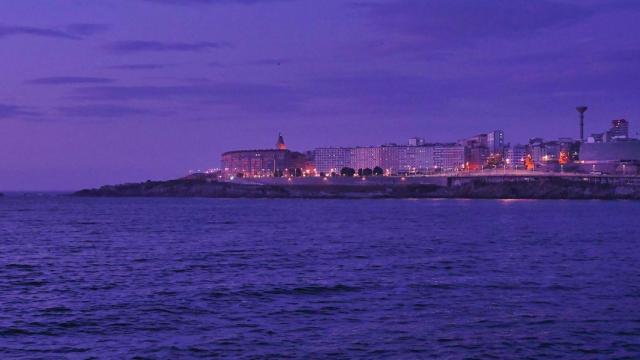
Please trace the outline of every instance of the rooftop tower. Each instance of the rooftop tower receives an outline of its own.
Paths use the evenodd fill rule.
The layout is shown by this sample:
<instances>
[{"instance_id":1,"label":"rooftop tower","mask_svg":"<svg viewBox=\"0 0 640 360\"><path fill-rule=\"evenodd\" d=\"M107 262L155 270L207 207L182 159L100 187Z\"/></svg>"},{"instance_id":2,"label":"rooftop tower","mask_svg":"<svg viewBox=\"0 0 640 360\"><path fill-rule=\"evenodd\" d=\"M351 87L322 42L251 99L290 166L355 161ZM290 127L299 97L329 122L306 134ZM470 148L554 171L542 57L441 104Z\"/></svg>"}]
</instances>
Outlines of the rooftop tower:
<instances>
[{"instance_id":1,"label":"rooftop tower","mask_svg":"<svg viewBox=\"0 0 640 360\"><path fill-rule=\"evenodd\" d=\"M580 141L584 142L584 113L587 111L588 107L586 106L579 106L575 109L580 113Z\"/></svg>"},{"instance_id":2,"label":"rooftop tower","mask_svg":"<svg viewBox=\"0 0 640 360\"><path fill-rule=\"evenodd\" d=\"M279 150L286 150L286 145L284 141L283 136L279 132L278 139L276 144L276 148Z\"/></svg>"}]
</instances>

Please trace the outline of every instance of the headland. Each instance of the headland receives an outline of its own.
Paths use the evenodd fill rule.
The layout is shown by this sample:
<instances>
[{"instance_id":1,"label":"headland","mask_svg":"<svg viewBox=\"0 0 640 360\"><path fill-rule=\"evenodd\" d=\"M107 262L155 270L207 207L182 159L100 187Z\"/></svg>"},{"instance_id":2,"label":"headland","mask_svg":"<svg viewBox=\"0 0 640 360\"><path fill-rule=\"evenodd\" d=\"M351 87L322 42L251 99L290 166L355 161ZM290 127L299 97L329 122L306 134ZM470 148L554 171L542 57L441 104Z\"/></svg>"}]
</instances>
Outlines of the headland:
<instances>
[{"instance_id":1,"label":"headland","mask_svg":"<svg viewBox=\"0 0 640 360\"><path fill-rule=\"evenodd\" d=\"M178 179L166 181L152 181L104 186L97 189L88 189L76 192L74 196L109 197L200 197L223 198L284 198L349 199L424 198L508 199L640 199L640 176L615 176L560 175L532 173L525 174L500 174L408 177L341 177L316 177L245 179L235 179L231 181L224 181L206 174L197 174Z\"/></svg>"}]
</instances>

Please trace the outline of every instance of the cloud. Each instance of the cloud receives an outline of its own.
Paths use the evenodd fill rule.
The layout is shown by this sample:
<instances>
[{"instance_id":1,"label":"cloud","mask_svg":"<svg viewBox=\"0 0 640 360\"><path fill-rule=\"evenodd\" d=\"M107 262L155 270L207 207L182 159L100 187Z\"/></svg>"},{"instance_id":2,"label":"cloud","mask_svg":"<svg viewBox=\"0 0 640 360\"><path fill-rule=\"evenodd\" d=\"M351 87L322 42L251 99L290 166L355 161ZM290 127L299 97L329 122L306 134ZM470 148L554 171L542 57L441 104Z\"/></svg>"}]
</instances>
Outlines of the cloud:
<instances>
[{"instance_id":1,"label":"cloud","mask_svg":"<svg viewBox=\"0 0 640 360\"><path fill-rule=\"evenodd\" d=\"M132 71L143 70L155 70L165 68L169 66L170 65L164 64L158 64L148 63L146 64L126 64L109 66L106 68L110 69L119 70L128 70Z\"/></svg>"},{"instance_id":2,"label":"cloud","mask_svg":"<svg viewBox=\"0 0 640 360\"><path fill-rule=\"evenodd\" d=\"M68 32L77 36L90 36L95 35L99 33L105 32L109 30L109 26L105 24L83 23L74 23L76 24L71 24L66 27Z\"/></svg>"},{"instance_id":3,"label":"cloud","mask_svg":"<svg viewBox=\"0 0 640 360\"><path fill-rule=\"evenodd\" d=\"M70 24L63 28L49 27L20 26L0 25L0 38L15 36L27 36L73 40L80 40L86 37L108 30L108 26L101 24L93 24L86 23L82 24Z\"/></svg>"},{"instance_id":4,"label":"cloud","mask_svg":"<svg viewBox=\"0 0 640 360\"><path fill-rule=\"evenodd\" d=\"M297 108L303 99L301 94L286 86L265 84L245 83L219 83L215 84L196 84L161 86L105 86L83 87L75 90L75 98L79 100L94 101L128 102L137 101L145 101L161 103L170 102L182 102L197 106L228 106L238 108L243 111L252 112L278 112L287 111Z\"/></svg>"},{"instance_id":5,"label":"cloud","mask_svg":"<svg viewBox=\"0 0 640 360\"><path fill-rule=\"evenodd\" d=\"M77 40L81 38L73 34L64 31L48 28L44 28L25 26L8 26L0 25L0 38L13 36L20 35L24 35L40 37L67 39Z\"/></svg>"},{"instance_id":6,"label":"cloud","mask_svg":"<svg viewBox=\"0 0 640 360\"><path fill-rule=\"evenodd\" d=\"M43 85L58 85L81 84L100 84L111 83L115 81L109 78L95 77L68 76L62 76L60 77L49 77L39 78L28 81L28 83L32 84Z\"/></svg>"},{"instance_id":7,"label":"cloud","mask_svg":"<svg viewBox=\"0 0 640 360\"><path fill-rule=\"evenodd\" d=\"M9 104L4 104L0 103L0 119L16 118L35 117L41 115L29 108L21 106Z\"/></svg>"},{"instance_id":8,"label":"cloud","mask_svg":"<svg viewBox=\"0 0 640 360\"><path fill-rule=\"evenodd\" d=\"M157 111L135 107L112 104L94 104L92 105L70 106L57 108L58 112L67 117L96 118L105 118L128 117L140 115L149 115L153 114L158 115Z\"/></svg>"},{"instance_id":9,"label":"cloud","mask_svg":"<svg viewBox=\"0 0 640 360\"><path fill-rule=\"evenodd\" d=\"M248 62L248 65L261 66L279 66L289 64L293 61L291 59L281 58L270 58L268 59L261 59Z\"/></svg>"},{"instance_id":10,"label":"cloud","mask_svg":"<svg viewBox=\"0 0 640 360\"><path fill-rule=\"evenodd\" d=\"M290 2L295 0L143 0L147 2L160 4L181 5L185 6L188 5L211 5L234 4L253 5L260 4L264 4L284 2Z\"/></svg>"},{"instance_id":11,"label":"cloud","mask_svg":"<svg viewBox=\"0 0 640 360\"><path fill-rule=\"evenodd\" d=\"M293 59L285 58L265 58L263 59L259 59L243 62L228 63L224 63L217 61L213 61L206 64L207 66L215 68L230 68L234 67L257 66L279 66L294 63Z\"/></svg>"},{"instance_id":12,"label":"cloud","mask_svg":"<svg viewBox=\"0 0 640 360\"><path fill-rule=\"evenodd\" d=\"M146 52L198 52L231 47L230 43L222 42L173 42L151 41L141 41L133 40L131 41L119 41L110 44L107 48L110 52L117 54L124 54Z\"/></svg>"},{"instance_id":13,"label":"cloud","mask_svg":"<svg viewBox=\"0 0 640 360\"><path fill-rule=\"evenodd\" d=\"M515 38L529 35L537 31L552 27L559 27L575 23L596 13L598 9L594 7L544 0L535 1L525 0L506 0L484 1L467 0L447 1L399 0L380 3L360 2L355 4L356 8L363 9L372 16L373 23L382 30L403 36L404 41L422 46L445 47L454 47L467 44L480 39L493 37L500 38Z\"/></svg>"}]
</instances>

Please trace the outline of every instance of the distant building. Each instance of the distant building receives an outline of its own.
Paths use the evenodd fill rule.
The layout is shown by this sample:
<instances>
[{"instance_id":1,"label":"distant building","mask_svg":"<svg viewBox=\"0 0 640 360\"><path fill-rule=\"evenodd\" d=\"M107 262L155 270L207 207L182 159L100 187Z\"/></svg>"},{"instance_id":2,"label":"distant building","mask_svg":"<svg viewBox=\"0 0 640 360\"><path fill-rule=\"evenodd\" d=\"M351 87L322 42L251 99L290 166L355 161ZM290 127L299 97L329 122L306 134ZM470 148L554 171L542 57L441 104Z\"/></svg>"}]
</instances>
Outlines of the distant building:
<instances>
[{"instance_id":1,"label":"distant building","mask_svg":"<svg viewBox=\"0 0 640 360\"><path fill-rule=\"evenodd\" d=\"M414 138L409 138L408 142L409 146L421 146L425 144L425 139L420 137L412 137Z\"/></svg>"},{"instance_id":2,"label":"distant building","mask_svg":"<svg viewBox=\"0 0 640 360\"><path fill-rule=\"evenodd\" d=\"M535 165L564 165L578 159L578 150L581 142L568 138L561 138L557 140L546 141L541 138L535 138L530 140L527 149L526 154L531 156L532 160ZM549 169L553 169L556 167L551 167Z\"/></svg>"},{"instance_id":3,"label":"distant building","mask_svg":"<svg viewBox=\"0 0 640 360\"><path fill-rule=\"evenodd\" d=\"M356 147L351 149L351 167L355 169L365 169L367 168L372 169L377 166L382 166L381 150L382 146L371 146L369 147Z\"/></svg>"},{"instance_id":4,"label":"distant building","mask_svg":"<svg viewBox=\"0 0 640 360\"><path fill-rule=\"evenodd\" d=\"M331 147L329 148L318 148L313 151L314 155L314 165L317 171L327 174L334 172L339 174L341 169L345 167L351 167L351 154L352 148L338 147Z\"/></svg>"},{"instance_id":5,"label":"distant building","mask_svg":"<svg viewBox=\"0 0 640 360\"><path fill-rule=\"evenodd\" d=\"M585 143L580 146L580 164L583 171L588 172L619 173L624 172L626 167L637 169L640 164L640 141L634 139L626 141L620 141L604 143Z\"/></svg>"},{"instance_id":6,"label":"distant building","mask_svg":"<svg viewBox=\"0 0 640 360\"><path fill-rule=\"evenodd\" d=\"M459 144L465 147L465 164L467 169L474 170L483 169L492 153L492 152L489 146L489 134L480 134L469 138L458 141ZM492 137L495 143L495 133Z\"/></svg>"},{"instance_id":7,"label":"distant building","mask_svg":"<svg viewBox=\"0 0 640 360\"><path fill-rule=\"evenodd\" d=\"M625 139L629 137L629 123L624 119L620 119L616 120L612 120L612 126L607 133L609 139L623 138Z\"/></svg>"},{"instance_id":8,"label":"distant building","mask_svg":"<svg viewBox=\"0 0 640 360\"><path fill-rule=\"evenodd\" d=\"M487 134L487 146L489 150L492 155L497 155L504 156L505 142L505 136L503 130L496 130Z\"/></svg>"},{"instance_id":9,"label":"distant building","mask_svg":"<svg viewBox=\"0 0 640 360\"><path fill-rule=\"evenodd\" d=\"M587 143L604 143L616 141L621 140L625 140L629 138L629 124L627 120L623 119L619 119L617 120L612 120L612 124L611 128L607 131L603 133L596 133L587 138Z\"/></svg>"},{"instance_id":10,"label":"distant building","mask_svg":"<svg viewBox=\"0 0 640 360\"><path fill-rule=\"evenodd\" d=\"M460 170L464 168L465 162L465 147L454 143L447 143L445 144L433 144L433 157L434 167L439 170L448 171Z\"/></svg>"},{"instance_id":11,"label":"distant building","mask_svg":"<svg viewBox=\"0 0 640 360\"><path fill-rule=\"evenodd\" d=\"M297 169L306 170L310 169L310 161L306 155L298 152L294 152L286 149L283 137L279 135L276 145L278 149L268 149L248 150L230 151L222 154L222 171L226 177L241 175L245 177L260 176L276 176L293 174Z\"/></svg>"},{"instance_id":12,"label":"distant building","mask_svg":"<svg viewBox=\"0 0 640 360\"><path fill-rule=\"evenodd\" d=\"M397 146L393 148L383 149L386 156L384 162L385 170L391 174L414 174L418 173L425 174L434 168L433 146L425 145L423 142L423 145L417 146Z\"/></svg>"},{"instance_id":13,"label":"distant building","mask_svg":"<svg viewBox=\"0 0 640 360\"><path fill-rule=\"evenodd\" d=\"M286 144L285 144L283 136L280 134L279 133L278 138L276 145L276 148L279 150L286 150Z\"/></svg>"},{"instance_id":14,"label":"distant building","mask_svg":"<svg viewBox=\"0 0 640 360\"><path fill-rule=\"evenodd\" d=\"M459 144L452 143L442 144L438 143L434 144L425 143L419 146L405 145L390 145L348 148L318 148L314 150L314 165L318 172L329 173L333 171L337 173L344 167L349 167L356 170L361 169L380 167L387 175L410 174L426 174L441 171L451 171L463 169L465 161L465 147Z\"/></svg>"},{"instance_id":15,"label":"distant building","mask_svg":"<svg viewBox=\"0 0 640 360\"><path fill-rule=\"evenodd\" d=\"M600 143L604 142L605 138L605 134L603 133L595 133L593 134L587 138L587 143Z\"/></svg>"},{"instance_id":16,"label":"distant building","mask_svg":"<svg viewBox=\"0 0 640 360\"><path fill-rule=\"evenodd\" d=\"M517 144L512 146L508 147L506 157L506 161L507 165L511 168L523 168L525 159L527 155L527 146L525 145Z\"/></svg>"}]
</instances>

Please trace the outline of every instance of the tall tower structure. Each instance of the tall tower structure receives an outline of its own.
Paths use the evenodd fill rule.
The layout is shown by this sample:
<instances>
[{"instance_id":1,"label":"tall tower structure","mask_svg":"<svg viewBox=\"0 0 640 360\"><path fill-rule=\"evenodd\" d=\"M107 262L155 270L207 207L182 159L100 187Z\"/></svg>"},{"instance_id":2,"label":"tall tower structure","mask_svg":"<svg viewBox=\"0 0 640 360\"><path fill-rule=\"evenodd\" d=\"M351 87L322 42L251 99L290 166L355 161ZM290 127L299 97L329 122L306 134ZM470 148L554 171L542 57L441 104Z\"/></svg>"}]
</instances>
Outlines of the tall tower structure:
<instances>
[{"instance_id":1,"label":"tall tower structure","mask_svg":"<svg viewBox=\"0 0 640 360\"><path fill-rule=\"evenodd\" d=\"M286 150L286 145L284 141L283 136L279 132L278 139L276 144L276 148L279 150Z\"/></svg>"},{"instance_id":2,"label":"tall tower structure","mask_svg":"<svg viewBox=\"0 0 640 360\"><path fill-rule=\"evenodd\" d=\"M580 113L580 141L584 142L584 113L587 111L588 107L586 106L579 106L575 109Z\"/></svg>"}]
</instances>

